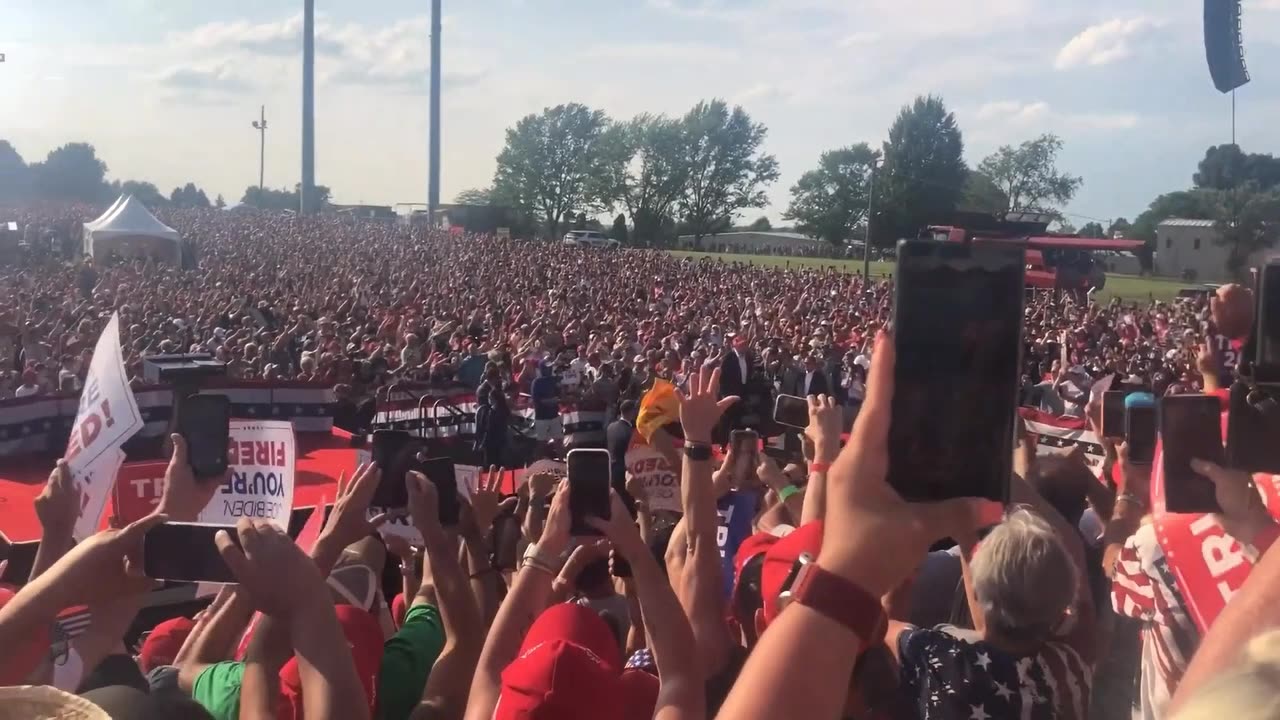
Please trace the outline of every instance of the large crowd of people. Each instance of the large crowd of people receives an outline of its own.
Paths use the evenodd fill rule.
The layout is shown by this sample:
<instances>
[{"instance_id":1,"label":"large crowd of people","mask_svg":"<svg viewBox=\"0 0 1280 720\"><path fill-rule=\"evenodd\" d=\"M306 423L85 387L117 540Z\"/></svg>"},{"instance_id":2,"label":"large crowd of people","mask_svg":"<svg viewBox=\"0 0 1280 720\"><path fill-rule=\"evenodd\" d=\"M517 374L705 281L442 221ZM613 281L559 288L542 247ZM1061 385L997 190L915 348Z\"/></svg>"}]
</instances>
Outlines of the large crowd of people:
<instances>
[{"instance_id":1,"label":"large crowd of people","mask_svg":"<svg viewBox=\"0 0 1280 720\"><path fill-rule=\"evenodd\" d=\"M92 207L21 210L29 239L18 262L0 270L0 400L79 391L100 329L118 312L125 365L135 381L147 355L203 351L225 362L235 380L310 380L336 388L342 426L366 432L378 393L391 386L474 392L496 429L511 403L527 395L547 437L562 403L596 407L631 429L638 402L658 377L675 384L683 451L676 454L681 511L673 517L652 512L643 485L614 483L609 518L587 518L593 535L571 532L569 489L554 473L532 473L512 498L486 480L464 501L458 524L441 525L437 488L416 472L405 474L410 516L421 542L381 533L367 511L382 471L370 464L352 472L311 548L300 547L271 524L244 521L216 545L236 579L195 616L168 619L132 648L122 642L153 584L139 574L137 551L142 535L157 522L191 522L219 486L193 479L178 435L157 514L75 543L71 536L80 501L65 464L58 462L35 506L44 532L30 580L0 597L0 717L200 718L752 718L1201 718L1229 711L1243 718L1274 717L1280 642L1264 631L1280 621L1273 599L1280 556L1267 548L1279 533L1248 474L1202 463L1223 511L1215 517L1258 564L1211 628L1197 628L1152 523L1151 466L1129 461L1126 446L1102 439L1106 460L1099 479L1077 454L1041 457L1034 434L1018 438L1009 508L984 500L905 503L885 481L894 356L891 279L871 280L838 269L767 267L633 250L605 251L443 232L420 226L334 216L176 209L160 216L194 246L199 268L183 270L151 259L80 258L78 224L97 215ZM1031 292L1026 303L1021 402L1055 415L1099 422L1098 379L1157 394L1225 393L1252 323L1252 292L1234 285L1174 302ZM810 416L799 454L788 465L723 444L722 428L766 415L769 399L777 393L809 397ZM58 638L56 616L75 605L92 609L92 625L71 642ZM743 506L753 519L735 554L723 559L726 514ZM387 599L378 579L398 567L401 592Z\"/></svg>"}]
</instances>

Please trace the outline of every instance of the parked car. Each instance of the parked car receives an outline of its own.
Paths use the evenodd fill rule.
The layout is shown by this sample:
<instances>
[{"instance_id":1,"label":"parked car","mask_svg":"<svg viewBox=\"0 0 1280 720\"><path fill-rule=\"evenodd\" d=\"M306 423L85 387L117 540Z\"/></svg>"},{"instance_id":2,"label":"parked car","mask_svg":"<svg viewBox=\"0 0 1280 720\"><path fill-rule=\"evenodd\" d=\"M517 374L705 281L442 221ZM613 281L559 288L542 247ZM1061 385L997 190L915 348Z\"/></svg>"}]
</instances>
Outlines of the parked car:
<instances>
[{"instance_id":1,"label":"parked car","mask_svg":"<svg viewBox=\"0 0 1280 720\"><path fill-rule=\"evenodd\" d=\"M602 232L587 230L573 230L566 233L563 238L563 244L581 247L592 248L615 249L619 247L618 241L607 238Z\"/></svg>"}]
</instances>

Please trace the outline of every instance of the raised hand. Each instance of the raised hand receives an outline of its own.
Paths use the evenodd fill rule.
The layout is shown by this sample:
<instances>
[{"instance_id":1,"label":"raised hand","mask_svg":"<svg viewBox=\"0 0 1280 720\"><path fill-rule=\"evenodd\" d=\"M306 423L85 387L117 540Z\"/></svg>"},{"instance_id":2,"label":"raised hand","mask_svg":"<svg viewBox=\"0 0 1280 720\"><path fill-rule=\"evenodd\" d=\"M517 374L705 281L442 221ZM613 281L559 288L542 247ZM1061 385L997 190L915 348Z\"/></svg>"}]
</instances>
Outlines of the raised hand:
<instances>
[{"instance_id":1,"label":"raised hand","mask_svg":"<svg viewBox=\"0 0 1280 720\"><path fill-rule=\"evenodd\" d=\"M809 414L809 423L805 430L805 434L814 444L817 462L830 463L839 453L841 433L843 426L843 408L835 404L834 399L828 395L808 396Z\"/></svg>"},{"instance_id":2,"label":"raised hand","mask_svg":"<svg viewBox=\"0 0 1280 720\"><path fill-rule=\"evenodd\" d=\"M222 479L208 478L197 480L193 475L188 459L188 447L185 439L180 434L171 434L170 438L173 450L165 475L165 482L163 494L158 511L165 514L175 522L194 522L231 474L230 468Z\"/></svg>"},{"instance_id":3,"label":"raised hand","mask_svg":"<svg viewBox=\"0 0 1280 720\"><path fill-rule=\"evenodd\" d=\"M282 619L293 617L310 603L320 602L317 597L329 602L324 581L317 566L284 532L268 521L253 521L243 517L235 528L240 541L238 547L227 531L220 531L215 537L219 553L258 609L270 616Z\"/></svg>"},{"instance_id":4,"label":"raised hand","mask_svg":"<svg viewBox=\"0 0 1280 720\"><path fill-rule=\"evenodd\" d=\"M64 460L59 459L44 488L34 501L34 509L43 529L42 542L58 539L69 542L80 512L81 494L79 487L73 480L69 468Z\"/></svg>"},{"instance_id":5,"label":"raised hand","mask_svg":"<svg viewBox=\"0 0 1280 720\"><path fill-rule=\"evenodd\" d=\"M709 373L705 371L696 373L689 378L689 394L676 390L680 405L680 417L685 439L696 442L709 442L712 431L726 410L740 399L736 396L731 396L718 400L720 372L718 368Z\"/></svg>"},{"instance_id":6,"label":"raised hand","mask_svg":"<svg viewBox=\"0 0 1280 720\"><path fill-rule=\"evenodd\" d=\"M650 550L641 537L638 527L615 491L610 490L611 506L610 519L606 520L592 516L586 517L585 522L601 532L619 553L629 559L640 553L646 553Z\"/></svg>"},{"instance_id":7,"label":"raised hand","mask_svg":"<svg viewBox=\"0 0 1280 720\"><path fill-rule=\"evenodd\" d=\"M331 513L321 532L321 537L339 548L343 548L373 533L386 519L385 512L371 519L368 515L369 504L381 479L381 471L374 463L367 463L358 466L350 482L346 480L346 473L341 473L338 482L338 493Z\"/></svg>"},{"instance_id":8,"label":"raised hand","mask_svg":"<svg viewBox=\"0 0 1280 720\"><path fill-rule=\"evenodd\" d=\"M1224 528L1234 537L1243 543L1252 544L1259 533L1275 523L1266 507L1249 472L1225 468L1214 463L1201 460L1193 460L1192 466L1195 471L1213 482L1217 501L1222 511L1219 518Z\"/></svg>"}]
</instances>

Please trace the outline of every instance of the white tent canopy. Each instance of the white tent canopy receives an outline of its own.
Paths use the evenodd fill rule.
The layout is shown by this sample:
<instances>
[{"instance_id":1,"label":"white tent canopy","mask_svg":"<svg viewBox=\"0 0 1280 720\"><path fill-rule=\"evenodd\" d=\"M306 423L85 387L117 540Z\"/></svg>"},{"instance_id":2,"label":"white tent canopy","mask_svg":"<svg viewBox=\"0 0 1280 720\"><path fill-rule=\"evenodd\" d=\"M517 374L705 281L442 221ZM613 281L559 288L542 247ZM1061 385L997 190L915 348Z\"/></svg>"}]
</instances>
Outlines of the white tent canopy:
<instances>
[{"instance_id":1,"label":"white tent canopy","mask_svg":"<svg viewBox=\"0 0 1280 720\"><path fill-rule=\"evenodd\" d=\"M180 237L178 232L160 221L139 201L130 194L119 198L109 211L94 221L85 224L84 252L97 259L113 252L123 257L155 257L176 264L181 261Z\"/></svg>"}]
</instances>

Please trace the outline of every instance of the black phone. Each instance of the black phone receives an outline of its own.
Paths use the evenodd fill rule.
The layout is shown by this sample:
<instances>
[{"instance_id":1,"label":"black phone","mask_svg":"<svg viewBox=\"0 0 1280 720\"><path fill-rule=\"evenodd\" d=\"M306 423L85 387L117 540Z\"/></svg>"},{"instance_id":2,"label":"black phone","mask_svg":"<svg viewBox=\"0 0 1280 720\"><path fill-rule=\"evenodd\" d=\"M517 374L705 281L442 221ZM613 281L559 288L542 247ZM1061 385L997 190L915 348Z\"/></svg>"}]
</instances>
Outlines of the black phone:
<instances>
[{"instance_id":1,"label":"black phone","mask_svg":"<svg viewBox=\"0 0 1280 720\"><path fill-rule=\"evenodd\" d=\"M1022 340L1025 252L1021 247L997 243L957 243L926 240L899 241L893 324L896 349L892 414L889 430L889 484L907 501L925 502L957 497L979 497L1007 503L1012 462Z\"/></svg>"},{"instance_id":2,"label":"black phone","mask_svg":"<svg viewBox=\"0 0 1280 720\"><path fill-rule=\"evenodd\" d=\"M443 527L455 527L459 524L460 510L454 461L446 456L419 461L415 459L412 463L412 469L422 473L435 487L438 499L438 519Z\"/></svg>"},{"instance_id":3,"label":"black phone","mask_svg":"<svg viewBox=\"0 0 1280 720\"><path fill-rule=\"evenodd\" d=\"M1272 261L1260 269L1258 296L1256 301L1257 315L1254 336L1255 351L1254 362L1254 378L1256 382L1271 384L1280 383L1280 261Z\"/></svg>"},{"instance_id":4,"label":"black phone","mask_svg":"<svg viewBox=\"0 0 1280 720\"><path fill-rule=\"evenodd\" d=\"M188 463L195 478L199 480L221 481L228 467L228 452L230 440L229 427L231 416L230 400L226 395L210 394L197 394L186 397L179 406L176 429L186 442L188 450Z\"/></svg>"},{"instance_id":5,"label":"black phone","mask_svg":"<svg viewBox=\"0 0 1280 720\"><path fill-rule=\"evenodd\" d=\"M1161 439L1165 502L1167 511L1175 513L1203 513L1220 511L1212 481L1194 471L1190 463L1195 459L1209 461L1220 465L1224 463L1220 401L1215 396L1195 395L1175 395L1161 398L1159 405L1159 432Z\"/></svg>"},{"instance_id":6,"label":"black phone","mask_svg":"<svg viewBox=\"0 0 1280 720\"><path fill-rule=\"evenodd\" d=\"M371 444L371 458L381 471L380 481L371 501L370 506L385 509L398 509L406 507L408 502L404 475L416 458L415 438L406 431L392 430L378 430L373 433Z\"/></svg>"},{"instance_id":7,"label":"black phone","mask_svg":"<svg viewBox=\"0 0 1280 720\"><path fill-rule=\"evenodd\" d=\"M1274 440L1280 436L1280 413L1265 411L1258 406L1267 407L1271 390L1262 388L1255 391L1243 382L1236 382L1231 388L1229 398L1226 450L1227 463L1231 468L1252 472L1280 474L1280 444Z\"/></svg>"},{"instance_id":8,"label":"black phone","mask_svg":"<svg viewBox=\"0 0 1280 720\"><path fill-rule=\"evenodd\" d=\"M515 570L519 561L518 552L518 546L521 535L521 527L520 518L512 511L499 514L490 532L492 552L491 557L492 566L500 570Z\"/></svg>"},{"instance_id":9,"label":"black phone","mask_svg":"<svg viewBox=\"0 0 1280 720\"><path fill-rule=\"evenodd\" d=\"M737 467L733 468L734 477L741 482L750 475L752 470L758 465L759 441L759 434L753 430L735 430L731 432L730 440L736 459Z\"/></svg>"},{"instance_id":10,"label":"black phone","mask_svg":"<svg viewBox=\"0 0 1280 720\"><path fill-rule=\"evenodd\" d=\"M1123 390L1109 390L1103 393L1102 416L1102 436L1109 439L1123 439L1125 434L1125 398L1128 393Z\"/></svg>"},{"instance_id":11,"label":"black phone","mask_svg":"<svg viewBox=\"0 0 1280 720\"><path fill-rule=\"evenodd\" d=\"M1125 430L1125 441L1128 447L1128 455L1130 463L1139 464L1150 464L1154 460L1158 418L1156 407L1147 404L1137 405L1131 404L1126 407Z\"/></svg>"},{"instance_id":12,"label":"black phone","mask_svg":"<svg viewBox=\"0 0 1280 720\"><path fill-rule=\"evenodd\" d=\"M610 454L606 449L574 449L567 454L567 468L571 522L570 533L574 536L599 536L600 532L584 522L588 515L608 520L611 514L610 487Z\"/></svg>"},{"instance_id":13,"label":"black phone","mask_svg":"<svg viewBox=\"0 0 1280 720\"><path fill-rule=\"evenodd\" d=\"M226 530L233 541L239 546L239 538L235 527L193 523L164 523L151 528L143 538L143 570L146 577L162 580L188 582L233 583L238 582L218 551L214 537L218 531Z\"/></svg>"},{"instance_id":14,"label":"black phone","mask_svg":"<svg viewBox=\"0 0 1280 720\"><path fill-rule=\"evenodd\" d=\"M768 445L765 445L762 450L764 455L784 465L794 463L802 463L804 459L802 452L789 450Z\"/></svg>"},{"instance_id":15,"label":"black phone","mask_svg":"<svg viewBox=\"0 0 1280 720\"><path fill-rule=\"evenodd\" d=\"M807 427L809 422L809 405L805 398L788 395L778 395L775 400L774 419L779 424L794 428L803 429Z\"/></svg>"}]
</instances>

